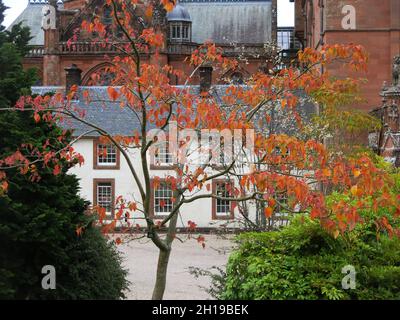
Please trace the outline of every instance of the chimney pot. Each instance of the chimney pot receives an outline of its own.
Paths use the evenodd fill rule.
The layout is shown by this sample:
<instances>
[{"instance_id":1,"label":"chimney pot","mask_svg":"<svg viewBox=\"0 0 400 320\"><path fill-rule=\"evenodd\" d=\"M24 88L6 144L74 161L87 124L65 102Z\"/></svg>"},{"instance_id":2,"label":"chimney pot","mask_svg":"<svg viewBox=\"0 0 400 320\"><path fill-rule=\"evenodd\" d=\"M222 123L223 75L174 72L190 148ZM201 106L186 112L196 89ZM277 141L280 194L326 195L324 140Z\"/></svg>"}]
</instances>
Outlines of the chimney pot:
<instances>
[{"instance_id":1,"label":"chimney pot","mask_svg":"<svg viewBox=\"0 0 400 320\"><path fill-rule=\"evenodd\" d=\"M69 67L65 68L66 74L66 92L68 93L71 89L71 87L75 85L80 86L81 84L81 78L82 70L77 67L77 65L73 64Z\"/></svg>"},{"instance_id":2,"label":"chimney pot","mask_svg":"<svg viewBox=\"0 0 400 320\"><path fill-rule=\"evenodd\" d=\"M206 93L210 90L212 82L212 77L213 67L211 66L203 66L199 68L200 84L200 92L202 93Z\"/></svg>"}]
</instances>

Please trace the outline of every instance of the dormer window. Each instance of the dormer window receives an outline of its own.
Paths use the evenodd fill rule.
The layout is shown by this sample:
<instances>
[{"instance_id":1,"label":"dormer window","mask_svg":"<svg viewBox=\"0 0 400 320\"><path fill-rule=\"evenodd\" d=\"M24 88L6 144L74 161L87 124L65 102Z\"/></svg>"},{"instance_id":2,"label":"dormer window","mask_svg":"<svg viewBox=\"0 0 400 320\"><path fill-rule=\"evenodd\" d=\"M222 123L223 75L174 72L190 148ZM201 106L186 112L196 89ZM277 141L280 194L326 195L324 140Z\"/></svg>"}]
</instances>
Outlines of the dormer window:
<instances>
[{"instance_id":1,"label":"dormer window","mask_svg":"<svg viewBox=\"0 0 400 320\"><path fill-rule=\"evenodd\" d=\"M112 9L111 7L106 5L103 9L103 18L102 16L103 24L106 25L112 25L113 21L112 13Z\"/></svg>"},{"instance_id":2,"label":"dormer window","mask_svg":"<svg viewBox=\"0 0 400 320\"><path fill-rule=\"evenodd\" d=\"M169 42L191 42L191 18L187 9L178 3L173 10L167 14L167 18L169 25Z\"/></svg>"},{"instance_id":3,"label":"dormer window","mask_svg":"<svg viewBox=\"0 0 400 320\"><path fill-rule=\"evenodd\" d=\"M191 38L191 28L190 24L185 23L181 22L172 22L174 23L170 23L170 40L174 42L190 42Z\"/></svg>"}]
</instances>

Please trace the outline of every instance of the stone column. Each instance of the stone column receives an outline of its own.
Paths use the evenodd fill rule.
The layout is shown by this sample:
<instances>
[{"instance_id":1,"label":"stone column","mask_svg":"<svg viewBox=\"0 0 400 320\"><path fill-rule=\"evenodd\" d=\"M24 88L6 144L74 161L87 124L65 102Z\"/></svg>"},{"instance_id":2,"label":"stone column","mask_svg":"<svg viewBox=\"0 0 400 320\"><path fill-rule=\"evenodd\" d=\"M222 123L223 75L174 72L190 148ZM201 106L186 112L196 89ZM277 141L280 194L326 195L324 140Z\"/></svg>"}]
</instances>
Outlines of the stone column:
<instances>
[{"instance_id":1,"label":"stone column","mask_svg":"<svg viewBox=\"0 0 400 320\"><path fill-rule=\"evenodd\" d=\"M59 28L58 30L59 22L59 18L57 8L57 0L50 0L48 5L44 6L42 11L43 15L42 28L44 31L44 46L43 69L43 85L48 86L55 86L60 85L60 67L59 44Z\"/></svg>"}]
</instances>

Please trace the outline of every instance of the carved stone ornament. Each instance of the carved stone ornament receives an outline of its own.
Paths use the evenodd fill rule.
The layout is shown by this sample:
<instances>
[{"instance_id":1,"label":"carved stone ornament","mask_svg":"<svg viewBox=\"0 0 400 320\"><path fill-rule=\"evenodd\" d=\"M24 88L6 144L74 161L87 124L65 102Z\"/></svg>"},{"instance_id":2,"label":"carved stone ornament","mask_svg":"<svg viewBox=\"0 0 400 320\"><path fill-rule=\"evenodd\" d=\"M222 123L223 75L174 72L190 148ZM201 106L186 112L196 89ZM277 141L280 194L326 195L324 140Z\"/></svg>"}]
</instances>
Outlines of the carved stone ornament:
<instances>
[{"instance_id":1,"label":"carved stone ornament","mask_svg":"<svg viewBox=\"0 0 400 320\"><path fill-rule=\"evenodd\" d=\"M396 86L400 85L399 81L400 77L400 55L399 55L395 57L393 63L393 85Z\"/></svg>"}]
</instances>

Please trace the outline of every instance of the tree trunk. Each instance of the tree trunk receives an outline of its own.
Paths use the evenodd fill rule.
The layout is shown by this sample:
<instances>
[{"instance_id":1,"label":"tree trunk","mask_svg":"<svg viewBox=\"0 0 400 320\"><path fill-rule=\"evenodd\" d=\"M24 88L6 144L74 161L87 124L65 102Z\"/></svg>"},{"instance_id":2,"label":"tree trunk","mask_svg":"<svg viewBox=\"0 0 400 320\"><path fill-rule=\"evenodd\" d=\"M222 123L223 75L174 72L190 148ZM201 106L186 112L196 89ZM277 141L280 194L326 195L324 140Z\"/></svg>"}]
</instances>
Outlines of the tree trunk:
<instances>
[{"instance_id":1,"label":"tree trunk","mask_svg":"<svg viewBox=\"0 0 400 320\"><path fill-rule=\"evenodd\" d=\"M170 220L166 237L165 242L167 245L168 249L164 250L160 249L157 268L156 281L153 292L152 300L162 300L165 292L166 284L167 273L169 260L172 247L172 243L175 237L176 231L176 227L178 219L178 212ZM180 200L180 196L175 193L176 199Z\"/></svg>"},{"instance_id":2,"label":"tree trunk","mask_svg":"<svg viewBox=\"0 0 400 320\"><path fill-rule=\"evenodd\" d=\"M157 269L157 273L155 286L153 292L152 300L162 300L163 298L166 286L167 271L168 267L169 259L171 251L171 247L167 250L160 250L159 255Z\"/></svg>"}]
</instances>

